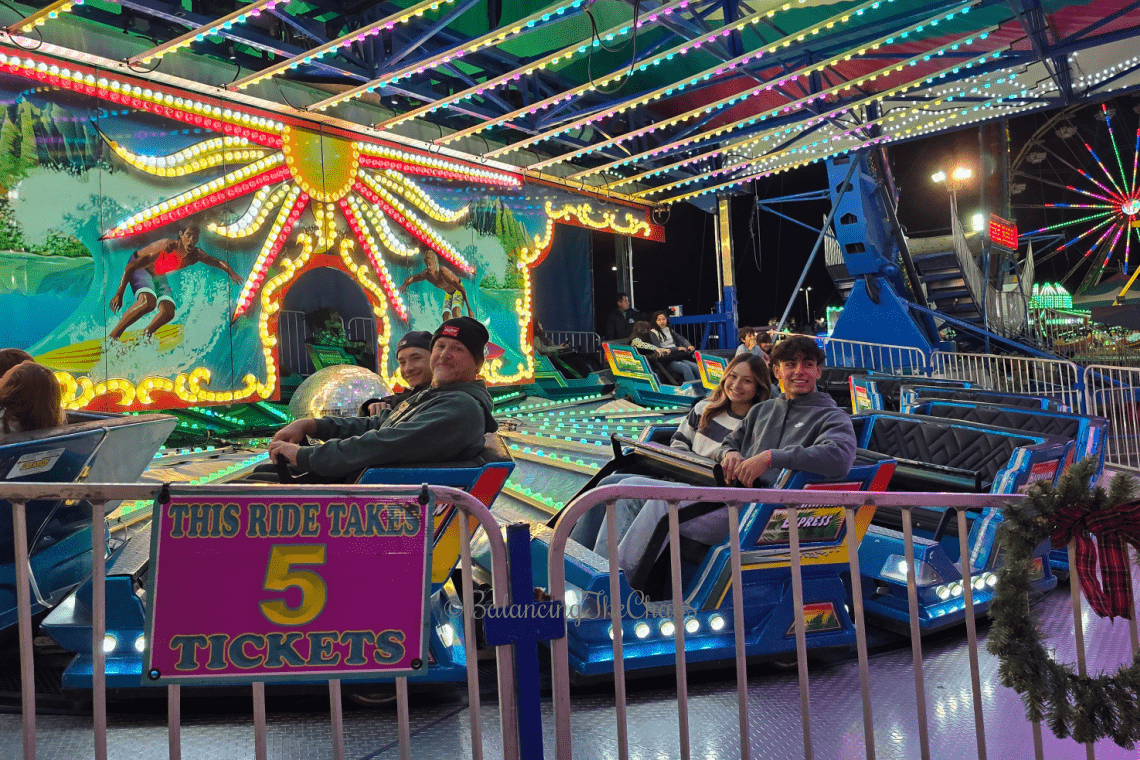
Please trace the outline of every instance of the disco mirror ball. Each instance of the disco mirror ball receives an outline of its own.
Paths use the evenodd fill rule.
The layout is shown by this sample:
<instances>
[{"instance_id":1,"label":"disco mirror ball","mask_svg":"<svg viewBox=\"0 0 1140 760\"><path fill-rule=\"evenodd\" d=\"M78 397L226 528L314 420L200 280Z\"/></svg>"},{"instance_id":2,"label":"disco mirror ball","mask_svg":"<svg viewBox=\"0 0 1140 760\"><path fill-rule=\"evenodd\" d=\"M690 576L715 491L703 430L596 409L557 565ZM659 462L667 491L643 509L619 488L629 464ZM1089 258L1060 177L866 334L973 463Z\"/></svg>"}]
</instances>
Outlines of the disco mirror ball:
<instances>
[{"instance_id":1,"label":"disco mirror ball","mask_svg":"<svg viewBox=\"0 0 1140 760\"><path fill-rule=\"evenodd\" d=\"M296 419L329 416L357 416L361 403L371 398L380 398L390 394L390 390L377 374L367 369L354 365L337 365L321 369L303 381L294 394L289 405L290 411Z\"/></svg>"}]
</instances>

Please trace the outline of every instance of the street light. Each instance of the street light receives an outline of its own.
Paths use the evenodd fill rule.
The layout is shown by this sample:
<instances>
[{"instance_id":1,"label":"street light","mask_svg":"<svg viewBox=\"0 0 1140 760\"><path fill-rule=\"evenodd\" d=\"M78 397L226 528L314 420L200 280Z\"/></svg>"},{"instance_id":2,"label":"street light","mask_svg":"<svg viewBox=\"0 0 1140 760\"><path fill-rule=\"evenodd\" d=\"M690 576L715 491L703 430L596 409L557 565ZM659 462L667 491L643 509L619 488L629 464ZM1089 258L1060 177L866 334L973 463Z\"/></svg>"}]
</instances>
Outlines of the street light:
<instances>
[{"instance_id":1,"label":"street light","mask_svg":"<svg viewBox=\"0 0 1140 760\"><path fill-rule=\"evenodd\" d=\"M951 196L951 202L952 220L957 214L957 202L956 195L958 190L964 187L967 182L973 177L973 170L967 166L959 165L952 169L948 176L946 170L940 170L931 175L931 180L937 184L945 184Z\"/></svg>"},{"instance_id":2,"label":"street light","mask_svg":"<svg viewBox=\"0 0 1140 760\"><path fill-rule=\"evenodd\" d=\"M812 289L810 285L801 289L805 296L806 322L810 328L811 319L810 304L810 292Z\"/></svg>"}]
</instances>

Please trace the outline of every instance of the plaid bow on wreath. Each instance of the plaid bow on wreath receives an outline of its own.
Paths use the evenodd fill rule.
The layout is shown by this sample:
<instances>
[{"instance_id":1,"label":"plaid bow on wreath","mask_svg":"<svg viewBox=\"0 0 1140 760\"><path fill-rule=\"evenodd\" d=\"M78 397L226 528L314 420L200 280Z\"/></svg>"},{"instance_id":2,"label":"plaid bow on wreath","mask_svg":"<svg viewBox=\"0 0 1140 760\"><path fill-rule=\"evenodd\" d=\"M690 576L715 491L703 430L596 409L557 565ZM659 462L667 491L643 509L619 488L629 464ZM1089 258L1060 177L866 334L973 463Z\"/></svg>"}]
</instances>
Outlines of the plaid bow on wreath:
<instances>
[{"instance_id":1,"label":"plaid bow on wreath","mask_svg":"<svg viewBox=\"0 0 1140 760\"><path fill-rule=\"evenodd\" d=\"M1102 617L1131 619L1133 606L1129 561L1125 542L1140 548L1140 502L1128 502L1108 509L1094 510L1083 503L1060 507L1054 515L1054 529L1050 536L1053 547L1064 547L1075 538L1077 564L1080 586L1094 611ZM1098 553L1100 562L1100 581L1097 574ZM1094 545L1091 535L1097 539Z\"/></svg>"}]
</instances>

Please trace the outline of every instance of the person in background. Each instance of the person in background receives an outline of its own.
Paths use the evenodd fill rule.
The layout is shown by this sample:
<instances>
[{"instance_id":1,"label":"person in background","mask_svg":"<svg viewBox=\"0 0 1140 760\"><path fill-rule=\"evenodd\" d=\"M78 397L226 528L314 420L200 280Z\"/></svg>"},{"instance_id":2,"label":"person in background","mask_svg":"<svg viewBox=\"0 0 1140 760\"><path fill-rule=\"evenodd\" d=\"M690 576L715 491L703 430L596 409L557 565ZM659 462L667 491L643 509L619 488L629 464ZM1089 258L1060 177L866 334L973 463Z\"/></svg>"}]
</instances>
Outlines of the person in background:
<instances>
[{"instance_id":1,"label":"person in background","mask_svg":"<svg viewBox=\"0 0 1140 760\"><path fill-rule=\"evenodd\" d=\"M25 361L8 370L0 380L0 431L7 433L27 432L60 426L64 420L59 383L50 369L32 361Z\"/></svg>"},{"instance_id":2,"label":"person in background","mask_svg":"<svg viewBox=\"0 0 1140 760\"><path fill-rule=\"evenodd\" d=\"M605 339L610 340L623 340L629 338L634 324L643 317L632 307L627 293L619 292L616 299L616 308L607 318L605 329Z\"/></svg>"},{"instance_id":3,"label":"person in background","mask_svg":"<svg viewBox=\"0 0 1140 760\"><path fill-rule=\"evenodd\" d=\"M673 333L668 325L668 316L665 311L659 310L653 314L654 327L650 331L650 341L658 348L666 349L668 353L659 359L668 370L684 382L699 379L699 369L696 363L692 358L694 347L683 336Z\"/></svg>"},{"instance_id":4,"label":"person in background","mask_svg":"<svg viewBox=\"0 0 1140 760\"><path fill-rule=\"evenodd\" d=\"M391 409L413 394L430 386L432 379L432 372L430 366L430 345L432 334L426 331L411 331L402 336L397 345L396 354L402 379L407 389L379 399L370 399L362 403L359 414L363 416L372 416L378 414L385 409Z\"/></svg>"},{"instance_id":5,"label":"person in background","mask_svg":"<svg viewBox=\"0 0 1140 760\"><path fill-rule=\"evenodd\" d=\"M738 338L739 344L734 355L739 356L746 353L753 353L756 345L756 331L754 327L745 326L738 329Z\"/></svg>"},{"instance_id":6,"label":"person in background","mask_svg":"<svg viewBox=\"0 0 1140 760\"><path fill-rule=\"evenodd\" d=\"M668 349L659 348L650 341L651 326L648 321L640 320L634 324L630 338L631 345L641 353L645 355L653 371L665 382L672 385L679 385L678 381L664 365L661 360L670 353Z\"/></svg>"},{"instance_id":7,"label":"person in background","mask_svg":"<svg viewBox=\"0 0 1140 760\"><path fill-rule=\"evenodd\" d=\"M0 349L0 379L12 368L24 362L34 362L34 358L27 352L23 350L15 348Z\"/></svg>"},{"instance_id":8,"label":"person in background","mask_svg":"<svg viewBox=\"0 0 1140 760\"><path fill-rule=\"evenodd\" d=\"M766 360L770 360L771 353L773 348L773 339L771 333L766 330L758 330L756 333L756 346L759 350L759 354Z\"/></svg>"}]
</instances>

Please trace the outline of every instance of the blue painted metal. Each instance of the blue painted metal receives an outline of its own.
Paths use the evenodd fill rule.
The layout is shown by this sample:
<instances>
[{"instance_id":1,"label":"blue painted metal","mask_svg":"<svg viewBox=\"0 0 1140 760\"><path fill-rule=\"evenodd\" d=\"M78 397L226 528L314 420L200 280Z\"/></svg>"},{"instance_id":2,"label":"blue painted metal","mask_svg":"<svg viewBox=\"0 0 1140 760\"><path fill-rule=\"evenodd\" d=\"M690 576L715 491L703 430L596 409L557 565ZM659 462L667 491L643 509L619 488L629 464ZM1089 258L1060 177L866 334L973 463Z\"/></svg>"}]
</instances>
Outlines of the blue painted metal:
<instances>
[{"instance_id":1,"label":"blue painted metal","mask_svg":"<svg viewBox=\"0 0 1140 760\"><path fill-rule=\"evenodd\" d=\"M902 440L901 433L876 435L876 427L899 427L919 425L961 431L942 439L953 458L952 442L969 439L973 462L980 447L995 446L1001 439L1009 439L1014 447L1007 461L994 473L988 493L1023 493L1031 483L1042 478L1055 482L1076 445L1072 439L986 425L887 412L858 413L853 419L859 446L891 455L881 442ZM859 548L865 613L877 625L908 634L910 623L905 564L900 567L898 562L905 557L905 544L901 532L873 524ZM919 625L923 635L961 623L966 611L961 598L962 573L954 563L960 560L958 538L938 535L935 531L917 528L914 545L919 603ZM1003 519L1000 510L991 507L972 519L968 540L970 565L975 576L974 595L975 614L984 614L992 601L996 573L1003 559L995 540L997 529ZM1035 566L1041 574L1033 583L1034 593L1046 593L1058 583L1050 568L1047 543L1035 551ZM931 490L973 491L969 485L958 486L944 473L930 467ZM906 463L909 481L899 489L909 490L925 468L912 460ZM916 455L908 449L908 460Z\"/></svg>"},{"instance_id":2,"label":"blue painted metal","mask_svg":"<svg viewBox=\"0 0 1140 760\"><path fill-rule=\"evenodd\" d=\"M538 656L538 642L561 638L566 635L565 608L562 603L550 600L534 601L535 586L532 565L530 526L524 523L507 525L507 543L512 605L508 608L497 608L503 615L489 615L483 622L487 643L493 646L514 644L519 747L522 757L543 759L540 678Z\"/></svg>"}]
</instances>

